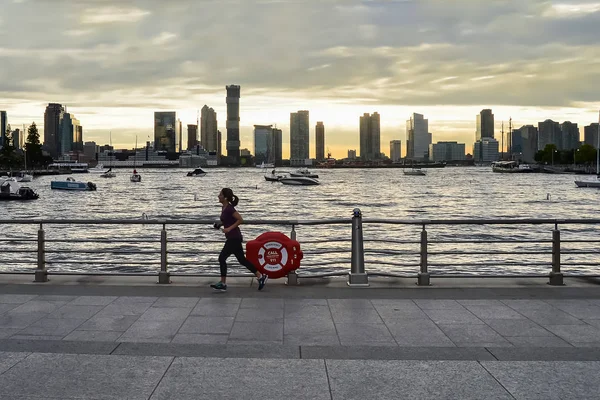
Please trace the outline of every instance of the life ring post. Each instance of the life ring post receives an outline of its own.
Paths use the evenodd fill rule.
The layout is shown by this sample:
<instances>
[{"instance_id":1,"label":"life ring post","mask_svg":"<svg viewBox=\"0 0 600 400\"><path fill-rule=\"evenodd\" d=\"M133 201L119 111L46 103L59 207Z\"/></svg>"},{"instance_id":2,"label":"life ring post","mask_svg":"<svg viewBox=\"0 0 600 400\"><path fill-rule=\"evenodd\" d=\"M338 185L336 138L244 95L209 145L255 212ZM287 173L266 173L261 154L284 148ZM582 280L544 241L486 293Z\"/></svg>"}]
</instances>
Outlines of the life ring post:
<instances>
[{"instance_id":1,"label":"life ring post","mask_svg":"<svg viewBox=\"0 0 600 400\"><path fill-rule=\"evenodd\" d=\"M348 280L348 286L355 287L369 287L368 276L365 271L364 256L364 245L362 227L362 214L359 208L353 209L352 226L351 261L351 271Z\"/></svg>"}]
</instances>

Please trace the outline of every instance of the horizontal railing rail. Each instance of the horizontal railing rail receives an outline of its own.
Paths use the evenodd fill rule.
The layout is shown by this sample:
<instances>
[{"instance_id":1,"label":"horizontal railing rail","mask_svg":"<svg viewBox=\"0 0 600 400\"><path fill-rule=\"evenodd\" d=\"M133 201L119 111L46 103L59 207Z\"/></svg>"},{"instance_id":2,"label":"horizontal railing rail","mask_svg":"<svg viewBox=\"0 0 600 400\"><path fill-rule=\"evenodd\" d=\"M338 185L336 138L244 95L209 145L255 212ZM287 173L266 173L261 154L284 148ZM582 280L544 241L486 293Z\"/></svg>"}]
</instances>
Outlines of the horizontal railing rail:
<instances>
[{"instance_id":1,"label":"horizontal railing rail","mask_svg":"<svg viewBox=\"0 0 600 400\"><path fill-rule=\"evenodd\" d=\"M597 257L600 251L592 247L600 240L587 237L562 239L559 227L600 225L600 219L536 219L526 218L504 219L397 219L363 218L360 210L354 209L352 218L335 218L315 220L265 220L249 219L243 222L247 226L291 227L290 237L296 239L296 228L332 225L351 225L351 234L347 238L310 236L300 242L306 257L302 264L305 268L317 268L325 266L350 266L348 283L352 286L368 286L368 276L415 276L409 272L390 273L373 271L368 275L365 269L365 255L367 265L379 265L403 268L418 268L417 285L430 285L430 277L471 276L494 276L498 277L519 276L547 276L551 285L563 285L561 266L600 266L597 260L561 260L561 255L572 257L578 255ZM0 251L18 254L34 253L37 257L33 260L24 256L2 261L7 265L21 265L36 262L35 281L46 282L49 274L114 275L158 275L147 270L131 272L131 269L160 265L159 283L169 283L171 276L218 276L217 271L211 274L190 272L188 267L214 265L214 259L202 262L188 257L207 256L216 257L220 252L207 248L223 241L205 238L167 237L174 226L191 225L212 229L215 219L35 219L0 219L0 225L38 226L36 239L20 233L15 237L0 238ZM429 238L427 228L469 226L536 226L549 225L551 229L544 238L533 238L522 235L516 238L503 237L504 233L486 234L481 238L464 238L454 235ZM103 234L98 237L73 238L66 236L46 238L46 231L55 225L62 226L89 227L99 225L144 226L160 226L160 231L150 230L151 237L110 238ZM364 237L363 227L364 226L390 225L418 228L419 238L396 236L391 232L383 238ZM551 267L549 274L489 274L490 269L516 266ZM96 272L57 270L48 271L47 266L86 265L120 267L120 272L103 270ZM309 276L337 276L349 273L343 272L319 272ZM515 249L494 249L488 244L517 245ZM97 259L67 258L75 254L101 257ZM466 267L475 270L484 268L477 273L455 273ZM295 272L288 276L288 283L297 283L297 276ZM596 276L596 274L583 274L575 271L568 276ZM592 246L587 248L560 247L578 244ZM28 273L20 270L5 270L1 273ZM126 248L104 248L110 244L119 244ZM182 245L179 249L167 248L168 244ZM187 267L182 270L168 270L169 265L173 267ZM564 230L570 235L576 235L579 230ZM78 243L92 248L77 248ZM12 245L10 249L3 248L6 243ZM531 256L521 261L518 256ZM392 249L392 245L406 247ZM428 267L436 267L432 274ZM482 261L480 256L491 256ZM482 250L472 246L485 246ZM371 245L365 250L365 242ZM552 256L547 260L540 256ZM209 247L197 249L199 245ZM349 241L351 246L343 247Z\"/></svg>"}]
</instances>

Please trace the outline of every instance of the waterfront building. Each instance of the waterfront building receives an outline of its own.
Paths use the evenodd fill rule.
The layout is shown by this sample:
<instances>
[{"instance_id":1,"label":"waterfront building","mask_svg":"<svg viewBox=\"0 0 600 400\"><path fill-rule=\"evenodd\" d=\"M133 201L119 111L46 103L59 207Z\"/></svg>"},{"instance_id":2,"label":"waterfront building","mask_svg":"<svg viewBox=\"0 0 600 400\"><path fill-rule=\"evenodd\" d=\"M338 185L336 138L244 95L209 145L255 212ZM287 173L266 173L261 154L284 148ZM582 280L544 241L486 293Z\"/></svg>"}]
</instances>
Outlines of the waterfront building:
<instances>
[{"instance_id":1,"label":"waterfront building","mask_svg":"<svg viewBox=\"0 0 600 400\"><path fill-rule=\"evenodd\" d=\"M584 127L584 143L592 146L597 149L598 144L598 140L599 124L597 123L593 123L589 125Z\"/></svg>"},{"instance_id":2,"label":"waterfront building","mask_svg":"<svg viewBox=\"0 0 600 400\"><path fill-rule=\"evenodd\" d=\"M483 138L494 138L494 115L491 109L483 109L476 117L476 141L477 141Z\"/></svg>"},{"instance_id":3,"label":"waterfront building","mask_svg":"<svg viewBox=\"0 0 600 400\"><path fill-rule=\"evenodd\" d=\"M62 115L65 111L64 107L60 104L56 103L49 103L45 110L44 117L44 141L43 139L44 149L49 153L51 157L56 158L60 157L61 145L60 143L61 139L61 133L60 124L62 117Z\"/></svg>"},{"instance_id":4,"label":"waterfront building","mask_svg":"<svg viewBox=\"0 0 600 400\"><path fill-rule=\"evenodd\" d=\"M257 165L263 163L270 163L272 159L271 157L272 143L273 130L272 125L254 125L254 152L255 162Z\"/></svg>"},{"instance_id":5,"label":"waterfront building","mask_svg":"<svg viewBox=\"0 0 600 400\"><path fill-rule=\"evenodd\" d=\"M413 113L409 120L406 121L407 151L407 158L414 160L424 160L429 158L429 146L432 142L432 136L428 129L428 120L421 114Z\"/></svg>"},{"instance_id":6,"label":"waterfront building","mask_svg":"<svg viewBox=\"0 0 600 400\"><path fill-rule=\"evenodd\" d=\"M226 85L227 97L226 96L227 111L227 123L226 121L227 136L226 147L228 160L230 164L235 166L240 165L240 145L239 126L240 120L239 105L241 89L239 85Z\"/></svg>"},{"instance_id":7,"label":"waterfront building","mask_svg":"<svg viewBox=\"0 0 600 400\"><path fill-rule=\"evenodd\" d=\"M200 129L200 143L206 150L210 152L214 151L219 152L219 144L217 124L217 115L215 111L211 108L206 105L204 105L201 110Z\"/></svg>"},{"instance_id":8,"label":"waterfront building","mask_svg":"<svg viewBox=\"0 0 600 400\"><path fill-rule=\"evenodd\" d=\"M484 137L474 143L473 149L474 153L474 158L475 162L479 162L486 163L497 161L499 160L499 143L496 139L492 138Z\"/></svg>"},{"instance_id":9,"label":"waterfront building","mask_svg":"<svg viewBox=\"0 0 600 400\"><path fill-rule=\"evenodd\" d=\"M376 111L372 114L366 113L359 118L360 134L360 158L364 161L371 161L381 159L380 130L380 116Z\"/></svg>"},{"instance_id":10,"label":"waterfront building","mask_svg":"<svg viewBox=\"0 0 600 400\"><path fill-rule=\"evenodd\" d=\"M325 160L325 131L323 122L319 121L316 125L315 131L316 145L316 153L315 151L317 161L321 161Z\"/></svg>"},{"instance_id":11,"label":"waterfront building","mask_svg":"<svg viewBox=\"0 0 600 400\"><path fill-rule=\"evenodd\" d=\"M290 114L290 165L308 165L310 160L309 153L309 111L305 110L301 110Z\"/></svg>"},{"instance_id":12,"label":"waterfront building","mask_svg":"<svg viewBox=\"0 0 600 400\"><path fill-rule=\"evenodd\" d=\"M401 158L401 140L393 140L391 141L390 142L390 158L392 162L398 162Z\"/></svg>"},{"instance_id":13,"label":"waterfront building","mask_svg":"<svg viewBox=\"0 0 600 400\"><path fill-rule=\"evenodd\" d=\"M580 134L577 122L576 124L569 121L565 121L560 125L561 129L561 141L560 146L556 146L561 150L570 150L579 148L580 144Z\"/></svg>"},{"instance_id":14,"label":"waterfront building","mask_svg":"<svg viewBox=\"0 0 600 400\"><path fill-rule=\"evenodd\" d=\"M538 143L537 150L543 150L549 144L554 144L558 148L562 147L562 131L559 123L548 119L543 122L538 122Z\"/></svg>"},{"instance_id":15,"label":"waterfront building","mask_svg":"<svg viewBox=\"0 0 600 400\"><path fill-rule=\"evenodd\" d=\"M347 156L348 159L353 160L357 158L357 151L355 150L351 150L349 149L347 153L348 153Z\"/></svg>"},{"instance_id":16,"label":"waterfront building","mask_svg":"<svg viewBox=\"0 0 600 400\"><path fill-rule=\"evenodd\" d=\"M187 127L187 150L190 150L195 149L198 143L198 139L197 135L198 131L198 125L194 124L188 124Z\"/></svg>"},{"instance_id":17,"label":"waterfront building","mask_svg":"<svg viewBox=\"0 0 600 400\"><path fill-rule=\"evenodd\" d=\"M175 111L168 111L164 112L154 112L154 148L157 150L165 151L173 153L176 152L176 124L177 124Z\"/></svg>"},{"instance_id":18,"label":"waterfront building","mask_svg":"<svg viewBox=\"0 0 600 400\"><path fill-rule=\"evenodd\" d=\"M465 160L465 144L461 143L446 141L442 141L435 144L430 144L429 149L429 158L431 161L438 162L460 161Z\"/></svg>"},{"instance_id":19,"label":"waterfront building","mask_svg":"<svg viewBox=\"0 0 600 400\"><path fill-rule=\"evenodd\" d=\"M275 164L275 166L282 166L282 130L277 128L272 128L271 149L270 153L271 155L271 162Z\"/></svg>"}]
</instances>

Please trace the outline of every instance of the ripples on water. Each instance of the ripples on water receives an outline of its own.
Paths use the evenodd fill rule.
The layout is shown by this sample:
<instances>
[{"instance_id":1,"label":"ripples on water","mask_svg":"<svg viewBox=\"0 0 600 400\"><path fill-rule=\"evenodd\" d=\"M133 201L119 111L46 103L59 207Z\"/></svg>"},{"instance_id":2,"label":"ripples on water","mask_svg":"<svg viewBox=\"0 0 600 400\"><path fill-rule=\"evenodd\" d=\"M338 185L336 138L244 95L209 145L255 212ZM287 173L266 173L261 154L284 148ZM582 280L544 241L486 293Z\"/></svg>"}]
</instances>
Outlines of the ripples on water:
<instances>
[{"instance_id":1,"label":"ripples on water","mask_svg":"<svg viewBox=\"0 0 600 400\"><path fill-rule=\"evenodd\" d=\"M419 219L498 218L596 218L600 190L576 188L572 175L520 174L494 174L487 168L448 168L428 170L428 176L404 176L401 169L342 169L318 170L321 186L288 186L265 181L261 171L255 168L233 169L210 169L204 178L186 178L187 169L150 170L138 169L144 182L131 184L128 170L117 170L117 178L105 179L93 174L74 175L77 179L94 181L98 187L97 192L70 192L49 190L52 177L38 177L30 184L41 196L35 202L0 202L0 209L5 218L102 219L140 219L143 212L151 219L167 219L218 218L220 211L217 195L222 187L231 187L241 200L238 209L245 219L298 219L351 218L353 208L360 207L365 218ZM152 225L71 225L45 225L46 240L66 240L47 243L49 270L103 272L114 271L129 272L156 271L160 264L160 227ZM551 262L551 242L544 243L444 244L429 244L431 273L547 273ZM418 271L420 226L364 224L364 239L388 239L413 243L387 243L367 241L365 259L368 271L414 274ZM208 226L181 225L169 227L169 270L186 273L218 273L217 254L222 244L222 234ZM350 265L350 225L345 225L297 226L297 237L303 246L305 257L302 270L314 272L348 272ZM463 226L431 226L427 227L429 240L551 240L553 226ZM37 225L4 225L0 248L9 264L0 265L3 270L29 270L35 266L36 242L16 242L21 238L36 239ZM564 254L561 261L579 265L564 267L565 272L594 273L596 268L582 263L600 263L598 255ZM562 239L598 239L598 226L575 225L561 228ZM289 235L290 228L244 225L241 229L248 240L267 230L282 230ZM488 256L473 254L439 255L434 252L459 251L467 252L497 251L513 253ZM563 250L576 249L595 250L598 244L563 243ZM84 238L107 239L108 243L83 243L71 241ZM143 251L143 254L113 254L114 251ZM544 255L517 253L547 251ZM79 251L102 251L97 253L75 254ZM394 252L383 256L376 251ZM501 267L496 263L511 263Z\"/></svg>"}]
</instances>

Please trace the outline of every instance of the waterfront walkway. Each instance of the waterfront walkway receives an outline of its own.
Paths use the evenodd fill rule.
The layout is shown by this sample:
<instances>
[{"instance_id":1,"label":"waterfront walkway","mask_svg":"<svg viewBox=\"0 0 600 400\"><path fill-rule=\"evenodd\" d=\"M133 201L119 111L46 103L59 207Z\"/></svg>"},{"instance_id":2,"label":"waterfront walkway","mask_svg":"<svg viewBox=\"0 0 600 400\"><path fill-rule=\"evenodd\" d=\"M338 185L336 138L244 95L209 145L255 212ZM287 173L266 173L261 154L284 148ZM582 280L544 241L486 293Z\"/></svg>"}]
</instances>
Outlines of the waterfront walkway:
<instances>
[{"instance_id":1,"label":"waterfront walkway","mask_svg":"<svg viewBox=\"0 0 600 400\"><path fill-rule=\"evenodd\" d=\"M303 279L298 287L285 287L281 281L269 281L265 292L258 292L254 283L245 278L231 279L228 293L213 293L206 287L207 279L175 277L172 285L155 285L155 278L51 277L51 282L34 284L31 276L0 276L0 399L324 399L597 399L600 395L600 289L595 281L566 279L566 287L547 286L544 279L438 279L433 287L416 287L413 279L370 278L370 289L347 288L341 279Z\"/></svg>"}]
</instances>

